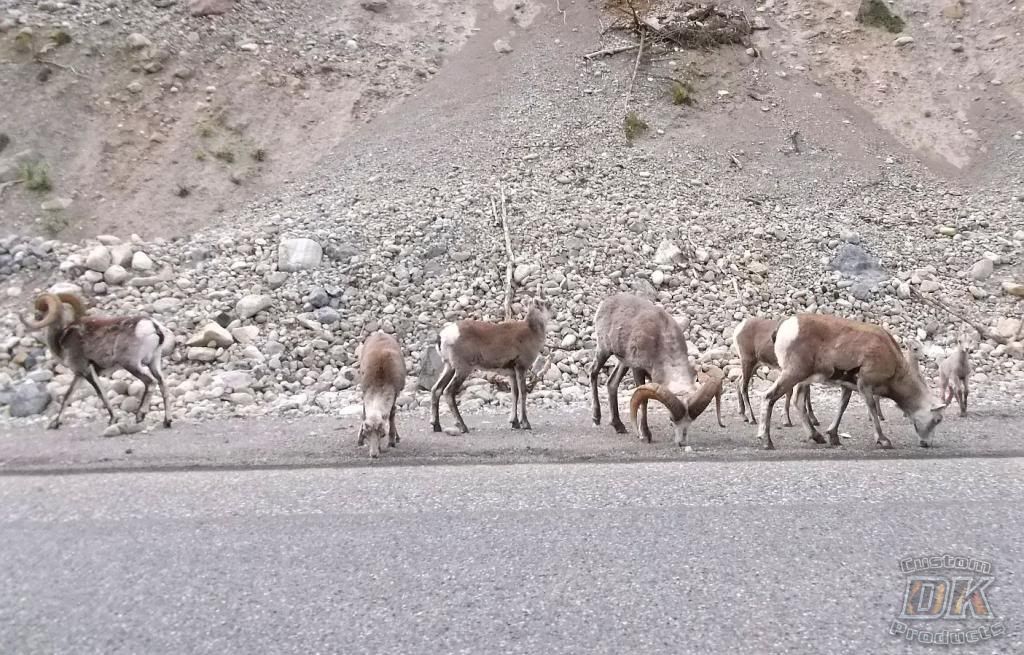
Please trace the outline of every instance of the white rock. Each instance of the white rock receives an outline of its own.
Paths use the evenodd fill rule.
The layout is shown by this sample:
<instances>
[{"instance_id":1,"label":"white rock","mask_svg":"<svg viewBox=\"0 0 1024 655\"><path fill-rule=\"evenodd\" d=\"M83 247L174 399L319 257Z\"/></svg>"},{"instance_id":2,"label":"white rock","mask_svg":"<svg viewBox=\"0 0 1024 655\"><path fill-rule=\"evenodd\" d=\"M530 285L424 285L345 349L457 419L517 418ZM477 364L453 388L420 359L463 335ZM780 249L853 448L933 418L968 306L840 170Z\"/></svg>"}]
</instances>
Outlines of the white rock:
<instances>
[{"instance_id":1,"label":"white rock","mask_svg":"<svg viewBox=\"0 0 1024 655\"><path fill-rule=\"evenodd\" d=\"M973 265L969 271L970 277L975 280L982 281L988 279L994 273L994 265L992 260L988 258L982 258Z\"/></svg>"},{"instance_id":2,"label":"white rock","mask_svg":"<svg viewBox=\"0 0 1024 655\"><path fill-rule=\"evenodd\" d=\"M111 265L111 254L107 247L101 245L95 247L90 250L86 258L85 264L88 269L104 273Z\"/></svg>"},{"instance_id":3,"label":"white rock","mask_svg":"<svg viewBox=\"0 0 1024 655\"><path fill-rule=\"evenodd\" d=\"M154 264L150 257L143 252L140 251L133 254L131 262L131 268L136 271L149 271L154 269Z\"/></svg>"},{"instance_id":4,"label":"white rock","mask_svg":"<svg viewBox=\"0 0 1024 655\"><path fill-rule=\"evenodd\" d=\"M269 308L273 303L272 299L268 296L262 295L246 295L237 302L235 309L237 316L244 320L252 317L264 310Z\"/></svg>"},{"instance_id":5,"label":"white rock","mask_svg":"<svg viewBox=\"0 0 1024 655\"><path fill-rule=\"evenodd\" d=\"M167 297L156 300L153 304L153 311L158 314L168 314L176 312L181 307L182 303L180 299L172 297Z\"/></svg>"},{"instance_id":6,"label":"white rock","mask_svg":"<svg viewBox=\"0 0 1024 655\"><path fill-rule=\"evenodd\" d=\"M129 278L129 274L125 269L125 268L117 264L114 264L106 269L103 275L103 278L107 284L114 285L122 285Z\"/></svg>"},{"instance_id":7,"label":"white rock","mask_svg":"<svg viewBox=\"0 0 1024 655\"><path fill-rule=\"evenodd\" d=\"M217 347L226 348L233 344L234 340L231 334L217 323L212 322L207 324L186 341L186 346L206 346L212 341Z\"/></svg>"},{"instance_id":8,"label":"white rock","mask_svg":"<svg viewBox=\"0 0 1024 655\"><path fill-rule=\"evenodd\" d=\"M234 340L240 344L249 344L257 338L259 333L259 328L256 326L245 326L231 329L230 333Z\"/></svg>"},{"instance_id":9,"label":"white rock","mask_svg":"<svg viewBox=\"0 0 1024 655\"><path fill-rule=\"evenodd\" d=\"M321 264L323 253L321 245L312 239L304 238L296 238L282 241L279 246L278 253L278 270L284 272L292 272L312 269L317 267Z\"/></svg>"},{"instance_id":10,"label":"white rock","mask_svg":"<svg viewBox=\"0 0 1024 655\"><path fill-rule=\"evenodd\" d=\"M655 253L654 262L660 265L671 265L683 260L683 254L680 248L674 243L666 239L661 241Z\"/></svg>"}]
</instances>

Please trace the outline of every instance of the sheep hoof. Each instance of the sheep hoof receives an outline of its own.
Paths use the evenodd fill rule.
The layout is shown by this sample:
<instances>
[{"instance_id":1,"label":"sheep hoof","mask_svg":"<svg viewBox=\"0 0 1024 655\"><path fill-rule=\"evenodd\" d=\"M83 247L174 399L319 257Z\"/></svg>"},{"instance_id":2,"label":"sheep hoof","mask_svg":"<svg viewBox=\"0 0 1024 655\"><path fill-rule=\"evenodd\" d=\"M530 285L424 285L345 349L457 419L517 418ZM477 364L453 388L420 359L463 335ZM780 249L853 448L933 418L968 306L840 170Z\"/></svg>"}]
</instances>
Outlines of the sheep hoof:
<instances>
[{"instance_id":1,"label":"sheep hoof","mask_svg":"<svg viewBox=\"0 0 1024 655\"><path fill-rule=\"evenodd\" d=\"M840 438L838 432L838 431L828 431L829 445L833 447L841 446Z\"/></svg>"},{"instance_id":2,"label":"sheep hoof","mask_svg":"<svg viewBox=\"0 0 1024 655\"><path fill-rule=\"evenodd\" d=\"M525 421L524 420L521 424L521 428L524 430L532 430L532 428L529 422Z\"/></svg>"},{"instance_id":3,"label":"sheep hoof","mask_svg":"<svg viewBox=\"0 0 1024 655\"><path fill-rule=\"evenodd\" d=\"M627 431L625 425L620 422L612 422L612 426L618 434L625 434Z\"/></svg>"},{"instance_id":4,"label":"sheep hoof","mask_svg":"<svg viewBox=\"0 0 1024 655\"><path fill-rule=\"evenodd\" d=\"M47 428L48 429L57 429L60 427L61 423L58 419L54 418L51 422L48 423Z\"/></svg>"},{"instance_id":5,"label":"sheep hoof","mask_svg":"<svg viewBox=\"0 0 1024 655\"><path fill-rule=\"evenodd\" d=\"M793 427L794 425L788 418L787 421L782 425L785 427Z\"/></svg>"},{"instance_id":6,"label":"sheep hoof","mask_svg":"<svg viewBox=\"0 0 1024 655\"><path fill-rule=\"evenodd\" d=\"M816 431L809 437L811 441L817 444L823 444L827 442L825 438L820 432Z\"/></svg>"},{"instance_id":7,"label":"sheep hoof","mask_svg":"<svg viewBox=\"0 0 1024 655\"><path fill-rule=\"evenodd\" d=\"M433 422L432 428L433 432L438 432L438 433L443 431L441 426L439 422L435 422L434 424Z\"/></svg>"},{"instance_id":8,"label":"sheep hoof","mask_svg":"<svg viewBox=\"0 0 1024 655\"><path fill-rule=\"evenodd\" d=\"M877 446L883 449L892 449L893 447L891 443L887 438L882 438L884 439L877 440L876 443Z\"/></svg>"},{"instance_id":9,"label":"sheep hoof","mask_svg":"<svg viewBox=\"0 0 1024 655\"><path fill-rule=\"evenodd\" d=\"M769 439L762 446L763 450L775 450L775 447L772 441Z\"/></svg>"},{"instance_id":10,"label":"sheep hoof","mask_svg":"<svg viewBox=\"0 0 1024 655\"><path fill-rule=\"evenodd\" d=\"M593 424L598 427L601 423L601 417L599 416L593 416L592 418Z\"/></svg>"},{"instance_id":11,"label":"sheep hoof","mask_svg":"<svg viewBox=\"0 0 1024 655\"><path fill-rule=\"evenodd\" d=\"M511 421L511 429L516 430L520 429L521 426L519 421L517 420L513 420L515 421Z\"/></svg>"},{"instance_id":12,"label":"sheep hoof","mask_svg":"<svg viewBox=\"0 0 1024 655\"><path fill-rule=\"evenodd\" d=\"M922 440L920 442L919 440L919 445L923 448L929 448L930 446L929 442Z\"/></svg>"},{"instance_id":13,"label":"sheep hoof","mask_svg":"<svg viewBox=\"0 0 1024 655\"><path fill-rule=\"evenodd\" d=\"M165 419L163 422L163 427L166 428L170 428L172 425L172 421L169 419Z\"/></svg>"}]
</instances>

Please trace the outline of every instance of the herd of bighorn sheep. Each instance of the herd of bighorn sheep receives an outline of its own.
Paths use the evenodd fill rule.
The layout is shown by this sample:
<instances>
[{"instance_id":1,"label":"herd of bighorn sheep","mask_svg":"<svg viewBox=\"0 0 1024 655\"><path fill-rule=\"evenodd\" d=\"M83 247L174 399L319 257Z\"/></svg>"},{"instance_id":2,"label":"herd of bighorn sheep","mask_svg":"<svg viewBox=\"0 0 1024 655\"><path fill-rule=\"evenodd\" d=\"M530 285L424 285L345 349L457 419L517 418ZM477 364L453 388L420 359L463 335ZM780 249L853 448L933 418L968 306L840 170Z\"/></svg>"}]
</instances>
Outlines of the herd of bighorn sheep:
<instances>
[{"instance_id":1,"label":"herd of bighorn sheep","mask_svg":"<svg viewBox=\"0 0 1024 655\"><path fill-rule=\"evenodd\" d=\"M791 427L790 402L794 395L799 420L812 442L839 445L839 424L855 390L865 401L878 447L893 447L882 431L880 398L889 398L911 420L921 446L926 448L946 406L956 397L962 417L966 412L973 341L962 335L956 349L939 366L940 399L934 396L920 369L921 343L908 339L906 355L892 336L880 326L823 314L799 314L779 320L747 318L733 331L733 347L741 362L737 390L743 421L756 423L758 440L764 449L772 449L771 420L775 403L785 396L786 425ZM675 444L689 450L687 430L714 399L718 425L723 427L720 402L725 374L715 365L699 371L691 362L685 333L689 322L677 322L666 310L637 295L622 293L606 298L597 309L594 322L596 349L590 375L593 422L598 426L602 418L598 387L600 373L612 355L617 361L606 382L611 425L619 434L627 431L619 415L618 388L627 371L636 384L629 405L631 420L640 438L649 443L653 438L648 422L648 404L652 399L665 406L672 421ZM50 428L58 428L64 410L78 383L84 378L98 394L113 425L115 416L98 375L120 367L140 380L144 388L135 419L143 422L148 410L153 383L159 386L163 401L165 428L171 425L170 401L161 370L161 357L172 342L167 329L149 316L88 316L82 298L68 293L43 293L34 302L35 317L21 317L29 329L45 329L49 351L74 375ZM459 432L469 432L456 400L464 382L475 370L506 371L512 391L511 428L531 430L527 414L527 374L543 349L552 311L541 290L528 304L525 319L495 322L464 319L442 327L435 343L444 368L431 389L431 421L434 432L441 432L439 405L443 395ZM370 457L378 457L382 448L397 446L396 407L408 375L400 343L390 335L378 331L366 339L359 352L363 415L357 444L369 443ZM809 400L812 383L841 388L839 410L823 436ZM764 394L757 417L748 392L755 370L763 365L776 370L777 377Z\"/></svg>"}]
</instances>

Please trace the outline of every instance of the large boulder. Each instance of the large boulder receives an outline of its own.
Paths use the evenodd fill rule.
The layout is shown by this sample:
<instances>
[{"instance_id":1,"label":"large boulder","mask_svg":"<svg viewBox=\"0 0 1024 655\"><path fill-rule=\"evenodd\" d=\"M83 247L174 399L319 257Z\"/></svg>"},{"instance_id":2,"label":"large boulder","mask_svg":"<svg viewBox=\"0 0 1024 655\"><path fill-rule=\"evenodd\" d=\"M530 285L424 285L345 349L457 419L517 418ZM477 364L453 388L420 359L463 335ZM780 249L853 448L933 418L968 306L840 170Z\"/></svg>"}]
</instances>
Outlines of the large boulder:
<instances>
[{"instance_id":1,"label":"large boulder","mask_svg":"<svg viewBox=\"0 0 1024 655\"><path fill-rule=\"evenodd\" d=\"M905 26L904 20L893 12L885 0L862 0L855 19L862 24L887 30L892 33L901 33Z\"/></svg>"},{"instance_id":2,"label":"large boulder","mask_svg":"<svg viewBox=\"0 0 1024 655\"><path fill-rule=\"evenodd\" d=\"M212 322L205 325L186 341L186 346L192 347L197 346L207 346L212 342L216 347L225 348L231 346L234 342L234 338L230 332L216 323Z\"/></svg>"},{"instance_id":3,"label":"large boulder","mask_svg":"<svg viewBox=\"0 0 1024 655\"><path fill-rule=\"evenodd\" d=\"M320 244L312 239L301 238L283 240L279 245L278 270L284 272L292 272L313 269L320 265L323 255L323 250Z\"/></svg>"},{"instance_id":4,"label":"large boulder","mask_svg":"<svg viewBox=\"0 0 1024 655\"><path fill-rule=\"evenodd\" d=\"M269 296L261 295L247 295L240 299L237 303L235 308L236 314L240 319L247 319L272 306L272 300Z\"/></svg>"},{"instance_id":5,"label":"large boulder","mask_svg":"<svg viewBox=\"0 0 1024 655\"><path fill-rule=\"evenodd\" d=\"M51 396L44 385L30 381L26 381L14 388L14 392L8 401L9 413L11 417L24 417L33 416L43 413L51 401Z\"/></svg>"},{"instance_id":6,"label":"large boulder","mask_svg":"<svg viewBox=\"0 0 1024 655\"><path fill-rule=\"evenodd\" d=\"M226 13L232 9L234 5L234 0L189 0L188 6L190 14L197 17L206 16L221 15Z\"/></svg>"},{"instance_id":7,"label":"large boulder","mask_svg":"<svg viewBox=\"0 0 1024 655\"><path fill-rule=\"evenodd\" d=\"M421 390L431 390L438 378L443 368L443 363L439 353L435 345L432 343L424 348L420 358L421 365L417 381L417 387Z\"/></svg>"}]
</instances>

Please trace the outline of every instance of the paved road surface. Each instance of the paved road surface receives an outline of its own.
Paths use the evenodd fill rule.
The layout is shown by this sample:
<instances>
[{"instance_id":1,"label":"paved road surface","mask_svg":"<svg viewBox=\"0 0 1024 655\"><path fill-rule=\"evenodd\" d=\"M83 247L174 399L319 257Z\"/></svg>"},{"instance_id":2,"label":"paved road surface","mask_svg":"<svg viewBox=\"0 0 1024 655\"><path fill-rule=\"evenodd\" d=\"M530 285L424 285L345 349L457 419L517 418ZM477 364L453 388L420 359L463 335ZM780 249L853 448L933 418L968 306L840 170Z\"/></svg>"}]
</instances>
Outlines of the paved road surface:
<instances>
[{"instance_id":1,"label":"paved road surface","mask_svg":"<svg viewBox=\"0 0 1024 655\"><path fill-rule=\"evenodd\" d=\"M886 633L899 607L906 579L897 567L900 557L948 552L989 560L996 566L996 581L987 596L1011 634L960 651L1024 653L1024 541L1021 518L1024 484L1021 458L678 462L128 472L0 476L0 653L848 653L935 652L935 647L909 646Z\"/></svg>"}]
</instances>

